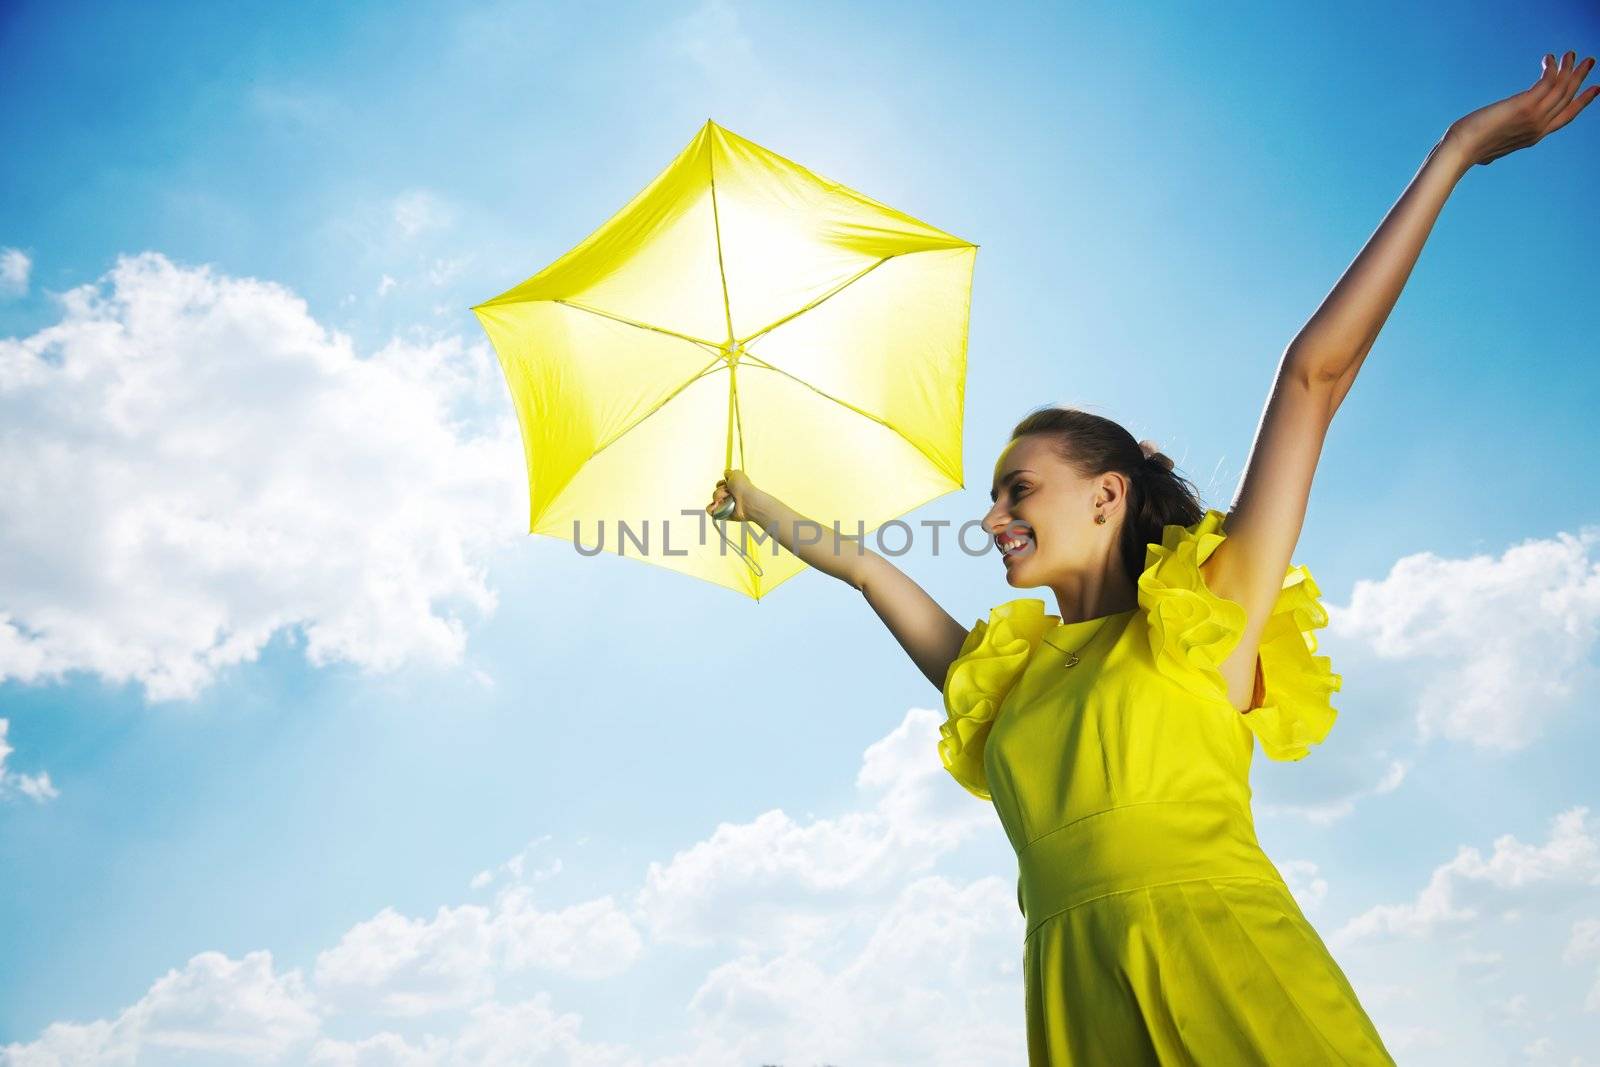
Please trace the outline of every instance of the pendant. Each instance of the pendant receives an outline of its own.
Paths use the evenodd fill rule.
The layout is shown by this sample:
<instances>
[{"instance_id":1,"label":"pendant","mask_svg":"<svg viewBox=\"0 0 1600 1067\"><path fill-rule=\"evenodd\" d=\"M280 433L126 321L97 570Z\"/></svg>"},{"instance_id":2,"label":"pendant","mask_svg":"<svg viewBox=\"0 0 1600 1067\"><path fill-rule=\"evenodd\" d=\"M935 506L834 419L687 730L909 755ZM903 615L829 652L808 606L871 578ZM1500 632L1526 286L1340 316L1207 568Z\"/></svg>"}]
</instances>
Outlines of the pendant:
<instances>
[{"instance_id":1,"label":"pendant","mask_svg":"<svg viewBox=\"0 0 1600 1067\"><path fill-rule=\"evenodd\" d=\"M1077 653L1073 651L1061 648L1046 639L1044 643L1057 650L1062 652L1066 657L1062 665L1065 668L1070 668L1079 664L1081 660ZM1080 648L1087 648L1089 644L1095 639L1091 637L1089 642L1087 642ZM1097 628L1096 635L1098 635L1098 630L1104 626L1103 622L1101 627Z\"/></svg>"}]
</instances>

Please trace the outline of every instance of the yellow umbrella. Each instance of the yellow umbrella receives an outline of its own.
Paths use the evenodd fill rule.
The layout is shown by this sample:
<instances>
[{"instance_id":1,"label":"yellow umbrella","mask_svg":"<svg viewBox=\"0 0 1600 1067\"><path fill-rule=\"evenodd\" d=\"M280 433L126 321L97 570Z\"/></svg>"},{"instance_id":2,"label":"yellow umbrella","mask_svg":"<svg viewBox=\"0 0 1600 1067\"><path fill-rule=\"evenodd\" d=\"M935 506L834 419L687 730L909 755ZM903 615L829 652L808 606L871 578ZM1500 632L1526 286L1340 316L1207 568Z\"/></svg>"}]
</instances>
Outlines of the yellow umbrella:
<instances>
[{"instance_id":1,"label":"yellow umbrella","mask_svg":"<svg viewBox=\"0 0 1600 1067\"><path fill-rule=\"evenodd\" d=\"M758 486L825 527L856 536L962 486L962 422L971 280L977 247L808 170L708 120L685 149L641 193L584 240L532 278L473 308L496 351L517 411L530 481L530 532L641 559L760 598L806 566L752 524L713 521L702 506L726 468L743 468Z\"/></svg>"}]
</instances>

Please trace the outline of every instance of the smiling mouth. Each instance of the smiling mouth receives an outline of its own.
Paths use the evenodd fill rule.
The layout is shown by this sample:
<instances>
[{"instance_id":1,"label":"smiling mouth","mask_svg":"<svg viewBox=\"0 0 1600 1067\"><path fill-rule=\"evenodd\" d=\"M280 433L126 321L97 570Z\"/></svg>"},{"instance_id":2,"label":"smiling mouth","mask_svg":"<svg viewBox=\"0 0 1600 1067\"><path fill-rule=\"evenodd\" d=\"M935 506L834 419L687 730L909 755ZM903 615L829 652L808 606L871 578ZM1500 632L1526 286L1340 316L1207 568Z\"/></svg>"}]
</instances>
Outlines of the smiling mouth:
<instances>
[{"instance_id":1,"label":"smiling mouth","mask_svg":"<svg viewBox=\"0 0 1600 1067\"><path fill-rule=\"evenodd\" d=\"M996 539L996 543L1001 552L1003 559L1010 560L1030 552L1035 544L1031 535L1024 533L1002 535Z\"/></svg>"}]
</instances>

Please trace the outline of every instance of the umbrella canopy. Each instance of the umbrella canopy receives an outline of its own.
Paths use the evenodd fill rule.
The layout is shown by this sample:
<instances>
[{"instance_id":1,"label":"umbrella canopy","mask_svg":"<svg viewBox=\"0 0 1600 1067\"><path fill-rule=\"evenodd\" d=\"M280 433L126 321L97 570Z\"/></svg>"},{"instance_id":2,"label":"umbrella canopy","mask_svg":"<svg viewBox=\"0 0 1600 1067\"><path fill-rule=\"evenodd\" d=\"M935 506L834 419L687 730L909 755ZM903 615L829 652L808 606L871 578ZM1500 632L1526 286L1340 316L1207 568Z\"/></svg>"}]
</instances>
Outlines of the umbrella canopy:
<instances>
[{"instance_id":1,"label":"umbrella canopy","mask_svg":"<svg viewBox=\"0 0 1600 1067\"><path fill-rule=\"evenodd\" d=\"M752 524L714 521L702 509L725 468L742 468L758 486L808 517L848 535L868 531L964 484L961 445L971 281L977 246L820 176L708 120L684 150L642 192L583 241L530 279L472 308L495 349L515 404L530 478L530 532L643 560L760 598L806 566Z\"/></svg>"}]
</instances>

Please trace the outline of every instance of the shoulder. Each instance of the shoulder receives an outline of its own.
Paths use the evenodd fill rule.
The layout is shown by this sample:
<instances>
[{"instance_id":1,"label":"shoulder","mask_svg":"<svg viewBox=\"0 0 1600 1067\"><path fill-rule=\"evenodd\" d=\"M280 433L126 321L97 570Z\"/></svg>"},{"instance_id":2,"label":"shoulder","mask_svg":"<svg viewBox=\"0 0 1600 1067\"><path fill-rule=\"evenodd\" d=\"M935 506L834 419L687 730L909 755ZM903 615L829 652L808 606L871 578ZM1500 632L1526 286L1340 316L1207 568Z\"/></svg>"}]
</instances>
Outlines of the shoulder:
<instances>
[{"instance_id":1,"label":"shoulder","mask_svg":"<svg viewBox=\"0 0 1600 1067\"><path fill-rule=\"evenodd\" d=\"M946 720L940 727L939 755L946 769L970 792L983 799L990 799L983 759L984 746L996 713L1045 633L1060 620L1045 612L1042 598L1021 598L996 606L972 627L959 653L947 671L943 691Z\"/></svg>"},{"instance_id":2,"label":"shoulder","mask_svg":"<svg viewBox=\"0 0 1600 1067\"><path fill-rule=\"evenodd\" d=\"M1243 637L1249 617L1243 605L1211 589L1202 566L1226 537L1224 513L1209 508L1199 521L1189 526L1170 524L1163 528L1161 542L1148 544L1145 567L1138 580L1138 602L1146 617L1147 639L1156 668L1197 699L1220 701L1236 714L1221 667ZM1317 639L1313 631L1327 625L1329 618L1320 603L1320 591L1306 566L1294 565L1285 574L1260 640L1258 655L1265 695L1261 704L1241 714L1270 759L1299 759L1327 735L1337 714L1329 695L1340 688L1343 679L1332 671L1329 657L1315 655Z\"/></svg>"},{"instance_id":3,"label":"shoulder","mask_svg":"<svg viewBox=\"0 0 1600 1067\"><path fill-rule=\"evenodd\" d=\"M1222 513L1210 508L1197 523L1187 526L1170 524L1163 528L1161 542L1147 544L1144 568L1137 581L1137 600L1145 616L1151 648L1159 668L1201 697L1215 695L1207 671L1215 667L1237 643L1244 630L1246 615L1243 606L1210 590L1200 567L1224 539Z\"/></svg>"}]
</instances>

